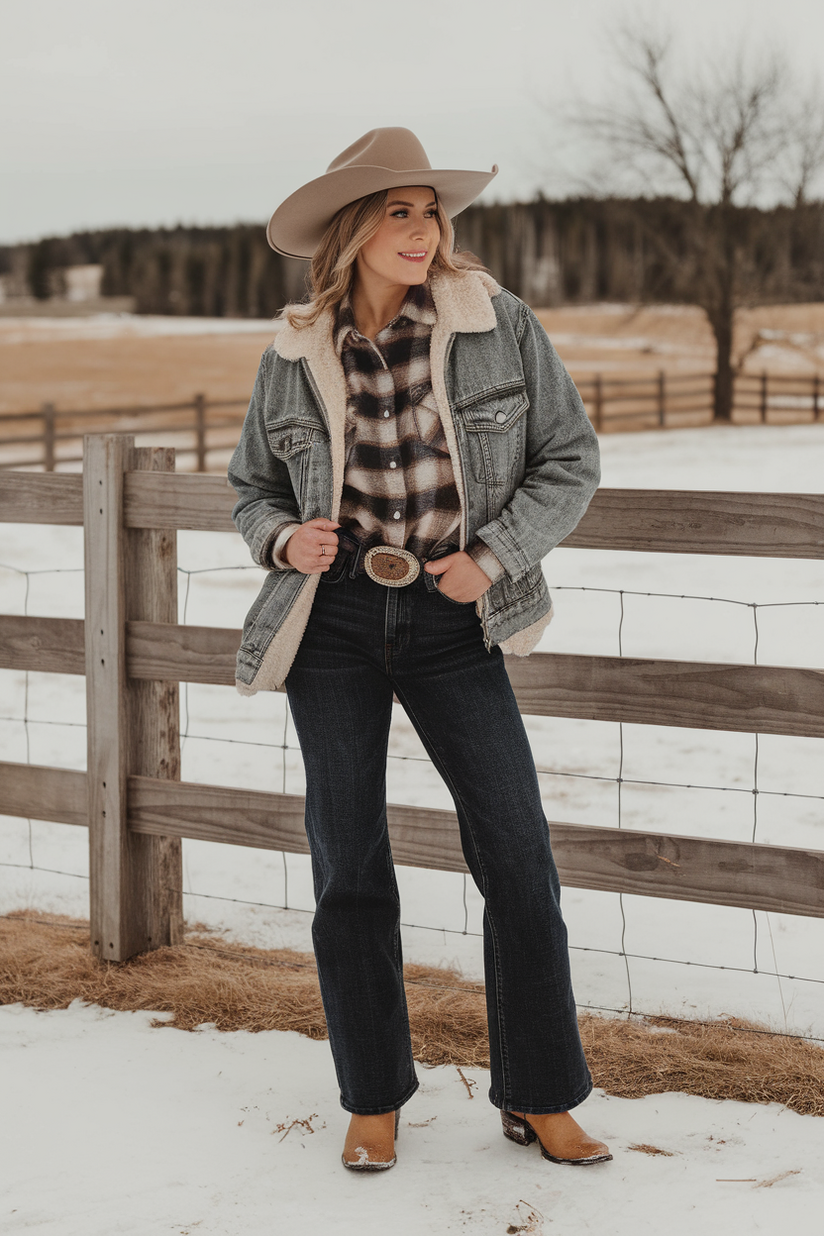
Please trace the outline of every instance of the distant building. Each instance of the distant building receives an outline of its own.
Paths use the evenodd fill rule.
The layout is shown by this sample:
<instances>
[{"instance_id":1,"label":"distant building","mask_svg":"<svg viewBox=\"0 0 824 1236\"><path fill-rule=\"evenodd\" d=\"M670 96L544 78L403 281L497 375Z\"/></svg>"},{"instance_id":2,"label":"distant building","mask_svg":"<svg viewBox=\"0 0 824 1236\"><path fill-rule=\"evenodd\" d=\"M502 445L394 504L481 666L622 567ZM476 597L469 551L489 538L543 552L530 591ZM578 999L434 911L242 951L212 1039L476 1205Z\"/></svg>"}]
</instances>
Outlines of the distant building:
<instances>
[{"instance_id":1,"label":"distant building","mask_svg":"<svg viewBox=\"0 0 824 1236\"><path fill-rule=\"evenodd\" d=\"M72 302L85 302L99 299L101 295L101 288L103 272L103 266L98 264L66 267L63 272L65 284L65 298Z\"/></svg>"}]
</instances>

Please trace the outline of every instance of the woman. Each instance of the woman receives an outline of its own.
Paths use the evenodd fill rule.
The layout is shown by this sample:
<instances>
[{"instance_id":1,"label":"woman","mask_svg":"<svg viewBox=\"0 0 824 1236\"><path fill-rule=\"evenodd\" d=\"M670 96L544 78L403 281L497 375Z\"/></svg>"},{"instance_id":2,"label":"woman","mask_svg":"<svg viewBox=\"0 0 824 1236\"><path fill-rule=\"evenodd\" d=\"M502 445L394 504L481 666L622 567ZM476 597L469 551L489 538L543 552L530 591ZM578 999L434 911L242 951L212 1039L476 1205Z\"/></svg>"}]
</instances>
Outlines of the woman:
<instances>
[{"instance_id":1,"label":"woman","mask_svg":"<svg viewBox=\"0 0 824 1236\"><path fill-rule=\"evenodd\" d=\"M392 1167L399 1109L417 1089L402 978L400 910L386 824L386 758L393 693L397 695L454 797L467 864L485 900L484 946L491 1063L490 1101L501 1110L505 1136L525 1146L537 1139L546 1159L588 1165L612 1157L569 1114L592 1090L577 1026L557 877L530 749L501 653L529 654L552 614L540 560L577 525L599 480L597 442L575 388L532 312L470 260L454 254L450 219L473 200L496 173L434 171L415 135L397 127L369 132L275 210L267 230L270 245L282 254L312 258L310 300L285 310L285 325L263 357L244 428L228 474L239 498L233 516L254 557L271 571L246 621L238 662L238 687L244 695L285 684L307 772L306 817L316 895L313 940L342 1106L352 1114L342 1162L356 1171Z\"/></svg>"}]
</instances>

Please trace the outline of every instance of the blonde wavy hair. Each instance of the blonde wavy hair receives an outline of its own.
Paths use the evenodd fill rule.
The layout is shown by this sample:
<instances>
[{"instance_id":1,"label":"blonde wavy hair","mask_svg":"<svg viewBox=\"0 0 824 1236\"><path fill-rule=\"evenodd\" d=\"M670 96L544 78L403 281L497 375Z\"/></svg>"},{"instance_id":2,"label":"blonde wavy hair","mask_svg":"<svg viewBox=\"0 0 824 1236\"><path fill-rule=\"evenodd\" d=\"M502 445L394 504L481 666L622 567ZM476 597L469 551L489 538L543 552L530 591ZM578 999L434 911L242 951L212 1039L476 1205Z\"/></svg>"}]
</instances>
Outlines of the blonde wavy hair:
<instances>
[{"instance_id":1,"label":"blonde wavy hair","mask_svg":"<svg viewBox=\"0 0 824 1236\"><path fill-rule=\"evenodd\" d=\"M312 259L308 276L309 296L306 302L287 305L279 315L295 328L300 329L313 325L327 308L336 309L349 295L354 279L356 258L360 249L379 229L384 219L388 190L383 190L350 202L335 215ZM437 204L436 215L441 236L429 272L446 271L456 273L469 270L487 270L472 253L456 251L453 227L436 196Z\"/></svg>"}]
</instances>

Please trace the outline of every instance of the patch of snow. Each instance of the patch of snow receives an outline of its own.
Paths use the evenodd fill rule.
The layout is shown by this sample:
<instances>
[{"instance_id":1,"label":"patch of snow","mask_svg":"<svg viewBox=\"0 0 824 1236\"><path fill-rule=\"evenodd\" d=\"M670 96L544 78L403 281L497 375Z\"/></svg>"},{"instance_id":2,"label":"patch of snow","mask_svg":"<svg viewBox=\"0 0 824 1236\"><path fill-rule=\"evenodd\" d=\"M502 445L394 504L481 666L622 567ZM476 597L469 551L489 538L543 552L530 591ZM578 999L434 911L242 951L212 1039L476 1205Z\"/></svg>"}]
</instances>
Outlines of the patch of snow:
<instances>
[{"instance_id":1,"label":"patch of snow","mask_svg":"<svg viewBox=\"0 0 824 1236\"><path fill-rule=\"evenodd\" d=\"M222 1033L205 1026L194 1034L151 1026L152 1014L107 1011L75 1003L66 1011L39 1013L17 1005L0 1008L0 1050L4 1056L1 1201L6 1236L35 1231L43 1236L140 1236L160 1231L189 1236L269 1236L273 1233L329 1232L339 1236L412 1236L469 1231L478 1236L503 1236L516 1219L534 1234L600 1232L614 1236L721 1234L782 1231L789 1221L795 1236L819 1236L824 1198L824 1121L782 1109L668 1093L633 1101L594 1094L576 1114L590 1133L609 1143L614 1162L586 1168L566 1168L543 1161L537 1146L519 1147L503 1138L497 1112L482 1099L490 1079L483 1069L463 1069L480 1100L475 1102L454 1067L419 1068L420 1090L402 1111L395 1167L388 1173L350 1173L339 1162L349 1116L339 1106L329 1047L288 1032ZM641 1154L634 1146L665 1152Z\"/></svg>"},{"instance_id":2,"label":"patch of snow","mask_svg":"<svg viewBox=\"0 0 824 1236\"><path fill-rule=\"evenodd\" d=\"M281 327L281 323L268 319L244 319L101 313L80 317L0 317L0 345L27 342L52 342L64 340L85 340L139 337L258 334L273 336Z\"/></svg>"}]
</instances>

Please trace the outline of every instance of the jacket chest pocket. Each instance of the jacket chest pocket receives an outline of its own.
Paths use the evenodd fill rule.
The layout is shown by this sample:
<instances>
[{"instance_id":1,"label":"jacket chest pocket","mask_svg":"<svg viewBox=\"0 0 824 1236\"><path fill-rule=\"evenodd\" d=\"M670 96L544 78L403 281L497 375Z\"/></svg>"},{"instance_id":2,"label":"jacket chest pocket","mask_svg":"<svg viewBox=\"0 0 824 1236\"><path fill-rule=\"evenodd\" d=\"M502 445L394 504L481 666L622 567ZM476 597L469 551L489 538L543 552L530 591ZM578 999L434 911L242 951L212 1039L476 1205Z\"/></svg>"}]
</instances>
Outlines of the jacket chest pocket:
<instances>
[{"instance_id":1,"label":"jacket chest pocket","mask_svg":"<svg viewBox=\"0 0 824 1236\"><path fill-rule=\"evenodd\" d=\"M307 421L295 420L291 421L279 421L275 424L267 425L266 429L270 450L275 457L286 462L303 452L307 451L317 442L326 438L325 431Z\"/></svg>"},{"instance_id":2,"label":"jacket chest pocket","mask_svg":"<svg viewBox=\"0 0 824 1236\"><path fill-rule=\"evenodd\" d=\"M301 420L281 421L267 426L267 437L271 454L286 467L294 494L303 519L313 518L328 508L331 494L331 460L328 435L324 429L308 421Z\"/></svg>"},{"instance_id":3,"label":"jacket chest pocket","mask_svg":"<svg viewBox=\"0 0 824 1236\"><path fill-rule=\"evenodd\" d=\"M476 480L485 484L491 489L506 488L512 479L523 453L524 431L524 415L530 405L525 391L521 390L500 395L486 396L463 407L458 415L466 434L471 469Z\"/></svg>"}]
</instances>

